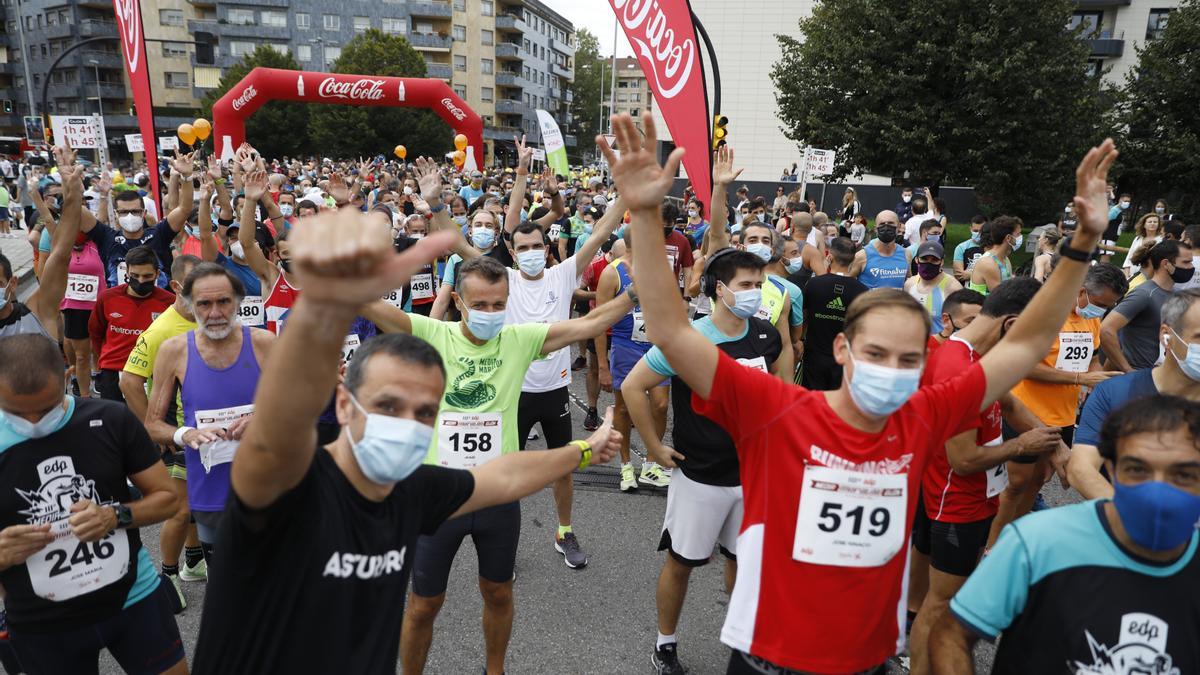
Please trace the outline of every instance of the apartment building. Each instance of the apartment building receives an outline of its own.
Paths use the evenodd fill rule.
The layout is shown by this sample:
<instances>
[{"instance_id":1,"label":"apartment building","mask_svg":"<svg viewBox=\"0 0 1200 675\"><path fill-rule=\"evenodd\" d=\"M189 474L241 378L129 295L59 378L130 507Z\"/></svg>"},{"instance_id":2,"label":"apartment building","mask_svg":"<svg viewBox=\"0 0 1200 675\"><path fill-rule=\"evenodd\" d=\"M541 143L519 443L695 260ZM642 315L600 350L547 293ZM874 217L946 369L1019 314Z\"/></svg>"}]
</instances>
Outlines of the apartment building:
<instances>
[{"instance_id":1,"label":"apartment building","mask_svg":"<svg viewBox=\"0 0 1200 675\"><path fill-rule=\"evenodd\" d=\"M629 113L634 119L636 124L641 128L641 116L644 112L653 110L653 96L645 76L636 58L632 57L616 58L615 69L615 95L612 95L614 113ZM609 78L604 84L609 87L613 78Z\"/></svg>"}]
</instances>

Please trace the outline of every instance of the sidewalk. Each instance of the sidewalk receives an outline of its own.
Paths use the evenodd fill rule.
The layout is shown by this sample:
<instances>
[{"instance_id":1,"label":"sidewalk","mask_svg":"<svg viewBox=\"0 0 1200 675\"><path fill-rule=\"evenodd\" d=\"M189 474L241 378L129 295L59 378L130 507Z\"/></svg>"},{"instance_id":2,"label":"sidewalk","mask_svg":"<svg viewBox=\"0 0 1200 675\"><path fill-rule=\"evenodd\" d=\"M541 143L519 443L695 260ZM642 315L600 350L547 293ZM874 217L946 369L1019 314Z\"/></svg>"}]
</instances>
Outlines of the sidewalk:
<instances>
[{"instance_id":1,"label":"sidewalk","mask_svg":"<svg viewBox=\"0 0 1200 675\"><path fill-rule=\"evenodd\" d=\"M19 280L18 299L22 300L27 297L36 287L34 276L33 250L26 239L27 231L23 230L15 230L6 235L0 235L0 251L11 263L13 267L13 273Z\"/></svg>"}]
</instances>

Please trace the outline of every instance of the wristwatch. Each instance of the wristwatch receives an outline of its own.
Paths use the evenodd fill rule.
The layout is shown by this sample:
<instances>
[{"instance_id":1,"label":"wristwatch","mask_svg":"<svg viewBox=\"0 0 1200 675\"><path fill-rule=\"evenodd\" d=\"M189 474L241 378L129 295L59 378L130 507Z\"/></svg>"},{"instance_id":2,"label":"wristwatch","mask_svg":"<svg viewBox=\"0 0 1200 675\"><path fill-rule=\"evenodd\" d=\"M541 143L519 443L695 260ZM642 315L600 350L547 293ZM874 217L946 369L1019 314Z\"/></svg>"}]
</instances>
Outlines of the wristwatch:
<instances>
[{"instance_id":1,"label":"wristwatch","mask_svg":"<svg viewBox=\"0 0 1200 675\"><path fill-rule=\"evenodd\" d=\"M577 446L581 451L581 460L578 466L580 470L585 469L589 466L592 456L592 451L589 443L583 440L572 440L568 444Z\"/></svg>"},{"instance_id":2,"label":"wristwatch","mask_svg":"<svg viewBox=\"0 0 1200 675\"><path fill-rule=\"evenodd\" d=\"M1083 252L1075 249L1071 246L1074 236L1068 236L1063 240L1062 244L1059 248L1059 253L1062 257L1085 263L1090 263L1092 256L1092 252Z\"/></svg>"},{"instance_id":3,"label":"wristwatch","mask_svg":"<svg viewBox=\"0 0 1200 675\"><path fill-rule=\"evenodd\" d=\"M446 209L446 203L440 203L436 206L430 206L430 212L435 214L442 211Z\"/></svg>"},{"instance_id":4,"label":"wristwatch","mask_svg":"<svg viewBox=\"0 0 1200 675\"><path fill-rule=\"evenodd\" d=\"M125 504L118 503L111 506L116 515L117 521L116 529L125 529L133 526L133 517L131 509Z\"/></svg>"}]
</instances>

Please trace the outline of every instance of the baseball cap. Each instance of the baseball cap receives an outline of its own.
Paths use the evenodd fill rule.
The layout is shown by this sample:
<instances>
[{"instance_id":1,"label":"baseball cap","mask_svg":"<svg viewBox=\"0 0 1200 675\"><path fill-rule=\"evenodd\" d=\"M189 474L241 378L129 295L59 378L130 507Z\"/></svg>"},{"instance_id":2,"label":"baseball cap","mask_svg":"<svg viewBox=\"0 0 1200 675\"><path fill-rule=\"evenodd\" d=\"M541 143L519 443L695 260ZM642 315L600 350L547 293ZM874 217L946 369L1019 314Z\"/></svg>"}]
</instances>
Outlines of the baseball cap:
<instances>
[{"instance_id":1,"label":"baseball cap","mask_svg":"<svg viewBox=\"0 0 1200 675\"><path fill-rule=\"evenodd\" d=\"M471 178L474 179L478 178L482 178L483 176L482 172L478 170L476 170L471 173Z\"/></svg>"},{"instance_id":2,"label":"baseball cap","mask_svg":"<svg viewBox=\"0 0 1200 675\"><path fill-rule=\"evenodd\" d=\"M944 248L939 242L933 241L927 241L922 243L918 246L915 258L920 259L927 256L934 256L940 259L944 259Z\"/></svg>"}]
</instances>

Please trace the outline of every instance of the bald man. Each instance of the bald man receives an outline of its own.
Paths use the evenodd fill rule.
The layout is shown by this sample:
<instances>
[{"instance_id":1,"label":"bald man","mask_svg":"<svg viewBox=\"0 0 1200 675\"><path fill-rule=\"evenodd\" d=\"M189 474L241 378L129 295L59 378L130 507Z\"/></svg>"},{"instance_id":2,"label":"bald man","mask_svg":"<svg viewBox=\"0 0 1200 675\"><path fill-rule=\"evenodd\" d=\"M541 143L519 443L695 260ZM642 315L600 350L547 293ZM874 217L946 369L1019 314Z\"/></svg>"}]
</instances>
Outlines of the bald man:
<instances>
[{"instance_id":1,"label":"bald man","mask_svg":"<svg viewBox=\"0 0 1200 675\"><path fill-rule=\"evenodd\" d=\"M863 249L857 252L849 273L870 289L887 287L903 289L904 283L909 275L910 261L907 251L896 244L900 223L899 217L894 211L884 210L877 215L875 229L876 238L871 240Z\"/></svg>"}]
</instances>

